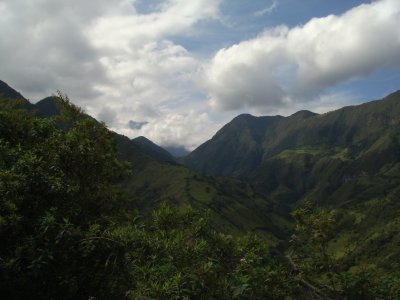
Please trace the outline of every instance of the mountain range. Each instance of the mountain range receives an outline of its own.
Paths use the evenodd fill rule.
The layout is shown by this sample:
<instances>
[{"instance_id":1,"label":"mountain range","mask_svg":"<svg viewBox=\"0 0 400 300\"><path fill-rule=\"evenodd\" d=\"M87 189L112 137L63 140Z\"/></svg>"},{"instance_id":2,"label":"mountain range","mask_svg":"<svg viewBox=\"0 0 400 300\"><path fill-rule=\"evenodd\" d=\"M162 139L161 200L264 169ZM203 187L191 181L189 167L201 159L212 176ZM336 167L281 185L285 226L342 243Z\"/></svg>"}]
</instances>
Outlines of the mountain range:
<instances>
[{"instance_id":1,"label":"mountain range","mask_svg":"<svg viewBox=\"0 0 400 300\"><path fill-rule=\"evenodd\" d=\"M336 214L335 236L329 241L329 250L344 263L362 265L373 264L381 268L393 270L400 267L400 231L400 90L382 99L355 106L346 107L324 114L316 114L309 111L300 111L288 117L278 116L257 117L247 114L239 115L221 129L208 141L180 160L181 164L169 153L144 137L133 139L114 133L115 139L121 158L130 162L132 167L132 175L121 183L131 200L131 205L144 213L164 202L192 206L196 208L209 210L215 227L224 232L234 234L249 231L257 232L282 251L291 233L293 219L289 213L309 201ZM52 117L58 113L56 97L48 97L32 105L25 99L25 105L40 117ZM7 99L25 98L3 82L0 82L0 93Z\"/></svg>"},{"instance_id":2,"label":"mountain range","mask_svg":"<svg viewBox=\"0 0 400 300\"><path fill-rule=\"evenodd\" d=\"M330 243L332 250L339 256L348 256L348 259L363 259L390 267L399 266L399 261L391 258L400 256L400 201L400 90L380 100L370 102L355 106L351 106L320 115L307 111L300 111L290 116L256 117L249 115L240 115L226 125L209 140L185 157L184 164L193 169L210 175L235 177L251 183L256 190L279 203L285 203L290 211L308 201L337 212L337 230L335 238ZM353 249L352 254L348 254L348 249Z\"/></svg>"},{"instance_id":3,"label":"mountain range","mask_svg":"<svg viewBox=\"0 0 400 300\"><path fill-rule=\"evenodd\" d=\"M140 137L132 139L117 133L113 133L120 157L131 164L132 174L122 184L131 201L131 206L145 213L163 203L183 205L189 205L198 209L209 211L215 227L222 232L239 234L249 231L257 232L269 240L272 245L277 245L287 234L290 224L284 216L279 213L278 204L273 202L254 190L250 184L231 178L218 178L200 174L178 163L174 157L168 152L144 137ZM38 117L45 118L57 116L59 112L56 95L42 99L35 104L30 103L23 97L24 104L29 103L28 109L35 113ZM0 90L0 94L7 94L16 96L7 98L11 100L20 100L22 95L3 82ZM89 116L94 122L98 122Z\"/></svg>"}]
</instances>

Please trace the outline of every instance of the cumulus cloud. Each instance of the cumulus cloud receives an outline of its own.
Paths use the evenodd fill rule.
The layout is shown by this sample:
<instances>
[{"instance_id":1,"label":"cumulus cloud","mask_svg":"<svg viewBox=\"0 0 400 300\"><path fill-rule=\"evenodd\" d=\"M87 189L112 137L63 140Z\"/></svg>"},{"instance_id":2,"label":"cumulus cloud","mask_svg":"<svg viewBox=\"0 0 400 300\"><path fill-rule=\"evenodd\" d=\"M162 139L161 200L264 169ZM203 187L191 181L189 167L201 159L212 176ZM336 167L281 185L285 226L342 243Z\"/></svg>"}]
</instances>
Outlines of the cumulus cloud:
<instances>
[{"instance_id":1,"label":"cumulus cloud","mask_svg":"<svg viewBox=\"0 0 400 300\"><path fill-rule=\"evenodd\" d=\"M290 108L333 107L339 98L324 91L345 80L364 76L378 69L398 65L400 61L399 34L399 0L381 0L357 7L342 15L313 19L301 26L290 28L284 26L268 29L255 38L220 50L209 61L206 54L200 58L189 50L208 41L194 39L204 30L216 27L215 21L222 20L217 26L223 26L224 18L219 10L223 0L99 0L93 1L71 0L60 1L48 0L0 0L0 77L34 102L52 94L57 90L67 93L73 102L81 106L91 115L105 122L114 130L132 137L143 135L162 145L184 146L191 149L210 137L221 124L232 117L225 112L214 115L207 105L221 111L261 111L273 108L274 112L286 111ZM270 0L270 6L254 14L261 17L273 11L279 2ZM211 40L226 44L231 37L214 36ZM187 47L181 45L185 39ZM203 38L211 38L206 33Z\"/></svg>"},{"instance_id":2,"label":"cumulus cloud","mask_svg":"<svg viewBox=\"0 0 400 300\"><path fill-rule=\"evenodd\" d=\"M214 132L220 128L220 124L217 124L211 121L207 113L200 113L193 111L191 111L185 114L174 113L172 112L162 117L139 128L134 128L124 129L123 132L130 137L131 135L138 136L143 135L160 145L167 147L169 146L180 147L190 150L194 150L199 145L199 141L204 141L210 138L210 132Z\"/></svg>"},{"instance_id":3,"label":"cumulus cloud","mask_svg":"<svg viewBox=\"0 0 400 300\"><path fill-rule=\"evenodd\" d=\"M1 76L11 84L16 86L25 93L34 98L49 95L57 89L74 90L74 96L92 98L98 95L92 85L93 81L100 82L106 82L106 73L101 65L97 63L99 56L83 33L81 28L89 23L91 19L107 5L107 1L99 1L94 8L86 4L81 5L76 1L32 1L16 0L14 1L2 1L0 10L2 17L0 21L0 52Z\"/></svg>"},{"instance_id":4,"label":"cumulus cloud","mask_svg":"<svg viewBox=\"0 0 400 300\"><path fill-rule=\"evenodd\" d=\"M72 101L84 107L88 113L104 121L114 130L134 135L135 131L128 125L130 120L155 123L158 127L153 126L152 137L157 142L169 139L176 141L179 135L186 136L176 130L167 130L169 125L177 124L173 116L185 114L184 108L174 110L170 108L180 101L190 99L193 89L192 77L199 66L198 60L182 46L173 41L174 36L190 35L196 24L201 21L214 20L219 19L219 5L222 0L171 0L152 2L149 6L146 1L134 0L100 0L92 1L70 0L61 1L47 0L22 0L4 1L0 0L0 78L19 90L27 97L35 101L52 94L58 89L68 94ZM183 117L179 122L181 126L188 128L183 122L191 122ZM134 129L142 129L148 126L139 126L135 124ZM137 10L139 6L147 6L146 10ZM208 126L203 126L203 131L207 130ZM202 141L199 136L197 143Z\"/></svg>"},{"instance_id":5,"label":"cumulus cloud","mask_svg":"<svg viewBox=\"0 0 400 300\"><path fill-rule=\"evenodd\" d=\"M257 37L220 50L204 68L200 84L203 89L209 96L209 104L216 110L232 110L244 108L254 108L278 110L296 104L315 100L323 91L344 81L365 76L377 70L400 65L400 30L400 2L396 0L382 0L358 6L339 16L332 15L322 18L315 18L303 25L292 28L281 26L267 30Z\"/></svg>"}]
</instances>

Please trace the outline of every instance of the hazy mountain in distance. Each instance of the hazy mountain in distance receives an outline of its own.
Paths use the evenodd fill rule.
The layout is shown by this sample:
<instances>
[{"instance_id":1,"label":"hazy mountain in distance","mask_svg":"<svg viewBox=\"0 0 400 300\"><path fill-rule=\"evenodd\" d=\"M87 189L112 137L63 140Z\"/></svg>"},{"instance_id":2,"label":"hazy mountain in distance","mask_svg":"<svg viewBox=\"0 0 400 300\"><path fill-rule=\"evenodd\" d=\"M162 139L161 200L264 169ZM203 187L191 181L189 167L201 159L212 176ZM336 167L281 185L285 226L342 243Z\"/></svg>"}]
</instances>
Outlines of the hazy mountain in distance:
<instances>
[{"instance_id":1,"label":"hazy mountain in distance","mask_svg":"<svg viewBox=\"0 0 400 300\"><path fill-rule=\"evenodd\" d=\"M186 149L187 148L176 146L164 146L163 148L166 150L176 158L180 158L185 156L189 154L191 152Z\"/></svg>"}]
</instances>

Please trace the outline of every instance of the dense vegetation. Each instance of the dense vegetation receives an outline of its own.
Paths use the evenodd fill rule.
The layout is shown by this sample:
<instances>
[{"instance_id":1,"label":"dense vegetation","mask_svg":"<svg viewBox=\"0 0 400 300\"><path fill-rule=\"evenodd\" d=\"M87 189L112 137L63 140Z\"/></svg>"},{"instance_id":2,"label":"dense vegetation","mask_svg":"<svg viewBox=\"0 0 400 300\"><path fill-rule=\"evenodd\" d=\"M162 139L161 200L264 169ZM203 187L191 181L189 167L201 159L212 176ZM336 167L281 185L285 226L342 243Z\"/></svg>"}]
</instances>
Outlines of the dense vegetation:
<instances>
[{"instance_id":1,"label":"dense vegetation","mask_svg":"<svg viewBox=\"0 0 400 300\"><path fill-rule=\"evenodd\" d=\"M57 113L41 115L27 107L26 102L3 100L0 105L0 291L3 299L332 299L400 299L400 275L398 271L398 219L397 208L398 190L396 164L373 175L350 178L354 189L347 188L341 193L343 201L334 206L329 196L326 203L303 199L289 217L284 215L291 207L280 205L281 198L270 199L257 192L248 184L230 178L216 178L198 174L181 166L159 162L141 151L128 139L111 132L102 124L85 115L61 95L55 102L53 97L40 104L49 108L58 103ZM298 150L279 155L283 167L274 169L281 183L286 184L285 169L290 167L292 174L297 174L298 157L309 152ZM361 193L356 184L372 189ZM356 200L348 205L349 194ZM366 263L372 257L376 260Z\"/></svg>"},{"instance_id":2,"label":"dense vegetation","mask_svg":"<svg viewBox=\"0 0 400 300\"><path fill-rule=\"evenodd\" d=\"M254 117L250 115L241 115L225 126L209 141L198 148L185 159L187 165L209 174L235 176L253 184L256 191L263 193L274 203L285 204L287 213L311 200L327 210L336 209L337 218L334 234L329 242L329 248L339 259L364 266L370 265L389 270L397 270L400 266L400 201L400 92L396 92L380 100L344 108L318 116L305 110L288 117Z\"/></svg>"},{"instance_id":3,"label":"dense vegetation","mask_svg":"<svg viewBox=\"0 0 400 300\"><path fill-rule=\"evenodd\" d=\"M254 236L236 238L216 232L208 222L208 218L189 208L174 208L163 206L141 221L137 213L128 209L127 202L118 184L123 176L129 175L127 165L119 160L112 135L104 126L84 117L76 107L65 101L62 118L40 119L10 103L2 104L0 115L0 179L0 239L0 294L7 299L113 299L177 298L230 299L239 297L256 298L279 298L292 293L295 287L288 283L288 273L269 256L266 244ZM59 125L66 121L70 124L67 131L60 129Z\"/></svg>"}]
</instances>

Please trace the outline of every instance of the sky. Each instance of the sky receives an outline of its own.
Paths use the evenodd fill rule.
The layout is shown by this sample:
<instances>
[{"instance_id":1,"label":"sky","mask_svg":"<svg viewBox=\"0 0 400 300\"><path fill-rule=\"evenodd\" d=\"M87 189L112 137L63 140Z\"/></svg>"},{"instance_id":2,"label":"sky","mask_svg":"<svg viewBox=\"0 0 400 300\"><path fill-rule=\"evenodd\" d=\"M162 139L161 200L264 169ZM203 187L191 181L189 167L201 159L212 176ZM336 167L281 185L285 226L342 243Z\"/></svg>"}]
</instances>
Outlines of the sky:
<instances>
[{"instance_id":1,"label":"sky","mask_svg":"<svg viewBox=\"0 0 400 300\"><path fill-rule=\"evenodd\" d=\"M33 102L54 94L59 90L68 95L72 102L80 106L90 115L105 122L110 129L130 137L145 136L161 146L183 147L190 151L210 138L225 124L241 112L256 115L289 115L301 109L322 113L348 105L353 105L379 98L400 89L400 0L338 0L334 1L318 0L72 0L0 0L0 78Z\"/></svg>"}]
</instances>

